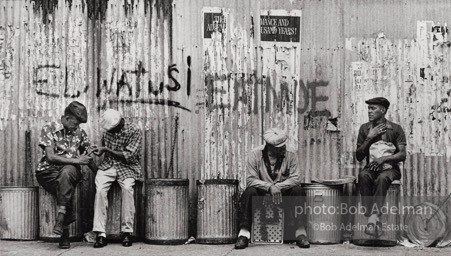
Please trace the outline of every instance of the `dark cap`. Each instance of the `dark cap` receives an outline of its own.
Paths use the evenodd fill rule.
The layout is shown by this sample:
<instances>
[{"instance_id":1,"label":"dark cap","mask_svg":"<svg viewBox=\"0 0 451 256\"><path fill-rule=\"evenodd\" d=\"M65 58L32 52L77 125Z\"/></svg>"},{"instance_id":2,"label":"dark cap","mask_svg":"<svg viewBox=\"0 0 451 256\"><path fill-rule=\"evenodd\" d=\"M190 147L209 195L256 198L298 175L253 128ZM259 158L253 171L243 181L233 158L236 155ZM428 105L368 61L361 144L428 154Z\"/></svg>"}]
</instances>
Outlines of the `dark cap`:
<instances>
[{"instance_id":1,"label":"dark cap","mask_svg":"<svg viewBox=\"0 0 451 256\"><path fill-rule=\"evenodd\" d=\"M382 97L376 97L365 101L366 104L371 104L380 105L388 109L390 105L390 103L386 98Z\"/></svg>"},{"instance_id":2,"label":"dark cap","mask_svg":"<svg viewBox=\"0 0 451 256\"><path fill-rule=\"evenodd\" d=\"M77 120L81 123L86 123L87 121L87 111L84 105L81 103L77 101L73 101L67 106L64 113L67 114L71 114L76 117Z\"/></svg>"}]
</instances>

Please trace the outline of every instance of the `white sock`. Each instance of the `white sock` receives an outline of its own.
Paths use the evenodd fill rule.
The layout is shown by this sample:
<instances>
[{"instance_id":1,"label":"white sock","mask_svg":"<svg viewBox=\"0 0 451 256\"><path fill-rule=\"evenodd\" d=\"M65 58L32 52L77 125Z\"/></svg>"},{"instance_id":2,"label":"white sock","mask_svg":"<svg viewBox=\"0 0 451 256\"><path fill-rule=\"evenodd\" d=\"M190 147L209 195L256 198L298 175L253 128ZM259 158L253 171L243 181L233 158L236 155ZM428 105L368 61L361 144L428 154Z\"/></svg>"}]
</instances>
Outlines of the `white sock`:
<instances>
[{"instance_id":1,"label":"white sock","mask_svg":"<svg viewBox=\"0 0 451 256\"><path fill-rule=\"evenodd\" d=\"M249 239L250 239L250 231L244 228L241 228L239 233L238 236L238 237L243 236Z\"/></svg>"},{"instance_id":2,"label":"white sock","mask_svg":"<svg viewBox=\"0 0 451 256\"><path fill-rule=\"evenodd\" d=\"M299 227L295 232L295 236L296 238L300 236L301 235L303 235L307 237L307 236L306 232L305 227Z\"/></svg>"},{"instance_id":3,"label":"white sock","mask_svg":"<svg viewBox=\"0 0 451 256\"><path fill-rule=\"evenodd\" d=\"M98 232L97 235L97 236L106 238L106 233L102 232Z\"/></svg>"},{"instance_id":4,"label":"white sock","mask_svg":"<svg viewBox=\"0 0 451 256\"><path fill-rule=\"evenodd\" d=\"M58 213L66 214L66 206L58 206Z\"/></svg>"}]
</instances>

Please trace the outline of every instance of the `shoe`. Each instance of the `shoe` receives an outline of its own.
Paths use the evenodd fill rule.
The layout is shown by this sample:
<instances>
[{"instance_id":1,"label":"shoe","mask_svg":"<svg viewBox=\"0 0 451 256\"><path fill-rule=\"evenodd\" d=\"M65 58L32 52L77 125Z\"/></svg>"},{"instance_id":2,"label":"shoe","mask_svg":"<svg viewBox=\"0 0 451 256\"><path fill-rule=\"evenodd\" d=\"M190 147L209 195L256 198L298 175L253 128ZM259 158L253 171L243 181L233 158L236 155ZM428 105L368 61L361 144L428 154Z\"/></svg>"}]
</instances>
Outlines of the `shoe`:
<instances>
[{"instance_id":1,"label":"shoe","mask_svg":"<svg viewBox=\"0 0 451 256\"><path fill-rule=\"evenodd\" d=\"M249 239L248 238L243 236L239 236L239 237L236 243L235 244L235 249L246 249L244 248L248 247L249 243Z\"/></svg>"},{"instance_id":2,"label":"shoe","mask_svg":"<svg viewBox=\"0 0 451 256\"><path fill-rule=\"evenodd\" d=\"M376 224L376 238L378 238L382 236L384 232L383 230L382 223L381 221L377 221Z\"/></svg>"},{"instance_id":3,"label":"shoe","mask_svg":"<svg viewBox=\"0 0 451 256\"><path fill-rule=\"evenodd\" d=\"M59 244L59 248L62 249L68 249L70 248L69 231L68 229L63 229L63 233L60 238Z\"/></svg>"},{"instance_id":4,"label":"shoe","mask_svg":"<svg viewBox=\"0 0 451 256\"><path fill-rule=\"evenodd\" d=\"M124 233L123 235L122 246L128 247L132 246L132 240L131 233Z\"/></svg>"},{"instance_id":5,"label":"shoe","mask_svg":"<svg viewBox=\"0 0 451 256\"><path fill-rule=\"evenodd\" d=\"M62 213L58 213L56 220L56 223L53 230L53 233L57 235L62 236L63 234L63 225L65 216L66 215Z\"/></svg>"},{"instance_id":6,"label":"shoe","mask_svg":"<svg viewBox=\"0 0 451 256\"><path fill-rule=\"evenodd\" d=\"M377 236L377 232L376 230L377 228L375 224L373 223L368 223L366 227L364 233L365 231L365 234L372 236Z\"/></svg>"},{"instance_id":7,"label":"shoe","mask_svg":"<svg viewBox=\"0 0 451 256\"><path fill-rule=\"evenodd\" d=\"M94 245L94 248L101 248L107 245L106 238L102 236L97 236L96 239L96 241Z\"/></svg>"},{"instance_id":8,"label":"shoe","mask_svg":"<svg viewBox=\"0 0 451 256\"><path fill-rule=\"evenodd\" d=\"M310 248L310 244L306 236L304 235L298 235L300 236L296 237L296 245L298 245L298 247L303 248Z\"/></svg>"}]
</instances>

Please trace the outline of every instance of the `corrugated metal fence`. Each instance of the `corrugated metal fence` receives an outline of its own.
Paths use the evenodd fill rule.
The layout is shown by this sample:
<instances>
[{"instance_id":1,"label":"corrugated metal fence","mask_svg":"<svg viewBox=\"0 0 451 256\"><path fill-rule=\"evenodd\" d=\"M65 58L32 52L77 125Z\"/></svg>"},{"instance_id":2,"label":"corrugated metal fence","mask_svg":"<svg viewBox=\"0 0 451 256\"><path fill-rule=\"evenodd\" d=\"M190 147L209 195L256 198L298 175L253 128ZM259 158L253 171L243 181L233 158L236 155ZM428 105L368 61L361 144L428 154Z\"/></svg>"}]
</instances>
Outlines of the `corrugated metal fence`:
<instances>
[{"instance_id":1,"label":"corrugated metal fence","mask_svg":"<svg viewBox=\"0 0 451 256\"><path fill-rule=\"evenodd\" d=\"M447 1L350 1L288 0L284 1L154 0L48 0L20 1L2 0L0 6L0 185L35 186L33 171L42 153L37 144L40 128L46 122L59 118L68 102L78 99L88 107L89 121L84 126L94 143L98 143L100 138L99 115L106 108L117 108L142 127L144 132L143 163L147 177L189 178L191 195L195 190L195 179L236 178L243 184L247 152L262 142L261 134L267 127L278 126L290 132L290 145L298 150L300 165L307 181L314 177L335 178L345 175L356 175L360 166L354 158L357 130L360 124L367 121L365 99L375 95L386 96L392 103L388 117L403 126L408 136L408 159L404 166L403 191L409 195L445 195L451 192L451 179L449 157L451 153L449 68L451 62L447 33L432 32L433 27L444 30L451 7ZM92 175L87 173L85 185L92 190ZM272 40L272 27L279 30L280 37Z\"/></svg>"}]
</instances>

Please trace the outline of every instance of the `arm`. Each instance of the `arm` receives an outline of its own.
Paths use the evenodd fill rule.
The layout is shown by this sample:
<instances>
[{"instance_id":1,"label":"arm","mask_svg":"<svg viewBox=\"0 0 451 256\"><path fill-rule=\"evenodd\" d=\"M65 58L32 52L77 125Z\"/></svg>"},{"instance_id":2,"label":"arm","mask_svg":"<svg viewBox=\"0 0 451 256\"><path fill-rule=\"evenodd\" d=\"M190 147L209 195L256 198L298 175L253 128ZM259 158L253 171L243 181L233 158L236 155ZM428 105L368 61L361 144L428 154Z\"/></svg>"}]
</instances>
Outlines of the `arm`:
<instances>
[{"instance_id":1,"label":"arm","mask_svg":"<svg viewBox=\"0 0 451 256\"><path fill-rule=\"evenodd\" d=\"M140 130L135 130L128 141L128 143L125 147L123 151L119 151L113 150L105 146L104 139L102 139L102 147L94 147L93 151L96 155L100 155L104 153L104 152L108 152L110 154L114 157L121 160L127 161L136 155L140 153L141 143L142 139L142 135Z\"/></svg>"},{"instance_id":2,"label":"arm","mask_svg":"<svg viewBox=\"0 0 451 256\"><path fill-rule=\"evenodd\" d=\"M363 129L365 128L362 126L360 127L359 132L357 144L356 155L356 157L358 161L362 161L368 154L369 148L371 145L372 140L380 134L384 133L386 130L385 124L379 124L378 126L371 128L367 136L365 137Z\"/></svg>"},{"instance_id":3,"label":"arm","mask_svg":"<svg viewBox=\"0 0 451 256\"><path fill-rule=\"evenodd\" d=\"M383 156L377 159L370 163L369 168L370 166L370 170L376 170L378 169L380 165L384 164L386 162L391 162L396 163L401 161L405 161L406 157L406 140L404 131L400 128L398 136L397 136L395 144L397 145L398 152L392 155L387 156Z\"/></svg>"},{"instance_id":4,"label":"arm","mask_svg":"<svg viewBox=\"0 0 451 256\"><path fill-rule=\"evenodd\" d=\"M250 153L252 154L249 154L247 166L247 180L246 178L247 187L255 187L263 190L268 191L273 184L269 182L261 180L259 176L259 172L257 168L257 159L254 152Z\"/></svg>"},{"instance_id":5,"label":"arm","mask_svg":"<svg viewBox=\"0 0 451 256\"><path fill-rule=\"evenodd\" d=\"M86 155L80 155L79 157L75 158L68 158L55 154L54 149L54 148L50 146L46 146L48 147L45 147L45 151L48 162L55 164L61 164L82 165L88 165L92 158Z\"/></svg>"},{"instance_id":6,"label":"arm","mask_svg":"<svg viewBox=\"0 0 451 256\"><path fill-rule=\"evenodd\" d=\"M300 182L300 177L301 177L300 173L300 169L298 168L297 157L295 156L291 156L291 158L288 163L288 168L290 173L288 178L282 182L274 184L280 189L283 190L289 189L293 187L298 185Z\"/></svg>"}]
</instances>

